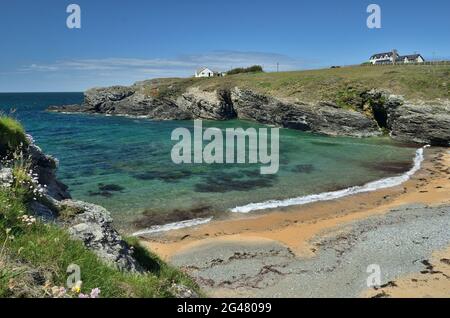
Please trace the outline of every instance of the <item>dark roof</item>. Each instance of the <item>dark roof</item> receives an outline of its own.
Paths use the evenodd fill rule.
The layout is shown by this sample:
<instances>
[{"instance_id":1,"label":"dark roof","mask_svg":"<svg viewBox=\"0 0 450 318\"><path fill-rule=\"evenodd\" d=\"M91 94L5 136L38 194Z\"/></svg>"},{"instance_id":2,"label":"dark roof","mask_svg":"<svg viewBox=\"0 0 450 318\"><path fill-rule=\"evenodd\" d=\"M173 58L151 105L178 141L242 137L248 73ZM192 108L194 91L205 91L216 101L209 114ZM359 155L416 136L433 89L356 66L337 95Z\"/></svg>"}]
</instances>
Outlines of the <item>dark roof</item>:
<instances>
[{"instance_id":1,"label":"dark roof","mask_svg":"<svg viewBox=\"0 0 450 318\"><path fill-rule=\"evenodd\" d=\"M202 67L196 70L197 74L198 74L205 70L206 69L208 68L206 67Z\"/></svg>"},{"instance_id":2,"label":"dark roof","mask_svg":"<svg viewBox=\"0 0 450 318\"><path fill-rule=\"evenodd\" d=\"M390 57L393 55L393 52L388 52L384 53L378 53L371 56L371 59L376 59L386 56L386 55Z\"/></svg>"},{"instance_id":3,"label":"dark roof","mask_svg":"<svg viewBox=\"0 0 450 318\"><path fill-rule=\"evenodd\" d=\"M413 54L411 55L400 56L399 55L398 60L405 60L403 59L408 58L408 60L415 60L419 58L420 57L422 57L423 60L424 58L419 54Z\"/></svg>"}]
</instances>

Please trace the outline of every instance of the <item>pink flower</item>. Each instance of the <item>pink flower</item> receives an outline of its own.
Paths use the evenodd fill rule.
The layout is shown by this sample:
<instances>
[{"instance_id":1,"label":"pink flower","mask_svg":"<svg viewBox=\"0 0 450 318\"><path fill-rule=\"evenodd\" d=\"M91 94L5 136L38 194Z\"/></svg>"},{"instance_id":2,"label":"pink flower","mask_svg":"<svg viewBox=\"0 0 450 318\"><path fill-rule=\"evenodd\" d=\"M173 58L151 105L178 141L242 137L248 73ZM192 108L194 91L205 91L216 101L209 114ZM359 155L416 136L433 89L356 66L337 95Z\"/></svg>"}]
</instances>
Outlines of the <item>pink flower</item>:
<instances>
[{"instance_id":1,"label":"pink flower","mask_svg":"<svg viewBox=\"0 0 450 318\"><path fill-rule=\"evenodd\" d=\"M90 294L90 298L98 298L99 294L100 296L101 290L99 288L96 288L92 289L92 290Z\"/></svg>"}]
</instances>

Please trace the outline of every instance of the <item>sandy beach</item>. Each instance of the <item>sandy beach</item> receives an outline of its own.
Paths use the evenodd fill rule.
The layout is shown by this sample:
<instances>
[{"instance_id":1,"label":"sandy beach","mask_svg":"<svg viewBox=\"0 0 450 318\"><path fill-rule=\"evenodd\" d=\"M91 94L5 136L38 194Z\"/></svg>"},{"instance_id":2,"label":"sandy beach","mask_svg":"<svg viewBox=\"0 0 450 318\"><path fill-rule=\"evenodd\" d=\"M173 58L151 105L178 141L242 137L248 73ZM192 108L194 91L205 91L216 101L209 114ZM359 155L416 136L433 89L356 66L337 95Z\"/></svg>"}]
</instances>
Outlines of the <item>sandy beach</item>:
<instances>
[{"instance_id":1,"label":"sandy beach","mask_svg":"<svg viewBox=\"0 0 450 318\"><path fill-rule=\"evenodd\" d=\"M331 201L247 214L236 214L225 220L215 221L201 226L141 237L142 243L164 259L181 268L195 278L208 295L218 297L416 297L450 296L449 262L450 232L450 154L446 148L430 148L425 151L425 159L420 170L408 181L399 186L372 192L358 194ZM368 267L374 264L380 267L381 287L367 287Z\"/></svg>"}]
</instances>

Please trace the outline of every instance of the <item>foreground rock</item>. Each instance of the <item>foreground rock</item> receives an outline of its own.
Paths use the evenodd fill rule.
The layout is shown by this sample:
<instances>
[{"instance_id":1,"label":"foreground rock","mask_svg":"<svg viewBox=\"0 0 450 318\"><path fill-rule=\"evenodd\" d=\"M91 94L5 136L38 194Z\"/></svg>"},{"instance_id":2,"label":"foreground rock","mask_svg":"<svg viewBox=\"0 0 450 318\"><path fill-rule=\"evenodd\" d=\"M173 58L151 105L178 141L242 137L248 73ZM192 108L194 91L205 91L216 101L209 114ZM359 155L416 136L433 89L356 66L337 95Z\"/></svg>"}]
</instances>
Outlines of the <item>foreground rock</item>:
<instances>
[{"instance_id":1,"label":"foreground rock","mask_svg":"<svg viewBox=\"0 0 450 318\"><path fill-rule=\"evenodd\" d=\"M133 252L129 246L121 237L112 225L113 220L107 210L100 206L80 201L65 200L58 203L61 214L66 213L63 217L65 220L64 225L68 230L72 237L82 241L86 247L93 251L103 260L123 270L135 272L143 272L142 268L132 256Z\"/></svg>"},{"instance_id":2,"label":"foreground rock","mask_svg":"<svg viewBox=\"0 0 450 318\"><path fill-rule=\"evenodd\" d=\"M425 143L448 147L450 139L450 122L449 101L442 101L431 104L423 102L409 102L381 91L374 90L361 93L354 101L355 105L350 105L352 109L343 108L332 102L303 103L282 100L238 87L205 91L197 87L189 87L180 92L175 90L162 93L156 89L156 94L149 94L140 83L129 87L117 86L106 88L97 88L86 91L83 105L53 106L48 111L74 113L78 112L146 117L156 120L176 120L199 119L217 120L244 119L277 126L330 135L341 135L359 137L377 136L388 130L393 138L408 142Z\"/></svg>"}]
</instances>

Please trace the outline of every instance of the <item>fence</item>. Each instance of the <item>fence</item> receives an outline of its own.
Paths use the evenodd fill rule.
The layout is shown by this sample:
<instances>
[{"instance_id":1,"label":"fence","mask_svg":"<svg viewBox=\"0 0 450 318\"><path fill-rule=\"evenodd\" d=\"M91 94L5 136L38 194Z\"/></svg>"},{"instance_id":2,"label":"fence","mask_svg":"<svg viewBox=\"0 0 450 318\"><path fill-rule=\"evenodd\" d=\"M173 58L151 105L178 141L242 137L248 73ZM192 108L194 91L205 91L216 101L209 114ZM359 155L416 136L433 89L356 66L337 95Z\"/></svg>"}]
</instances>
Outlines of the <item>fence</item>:
<instances>
[{"instance_id":1,"label":"fence","mask_svg":"<svg viewBox=\"0 0 450 318\"><path fill-rule=\"evenodd\" d=\"M450 65L450 60L446 60L448 61L427 61L420 63L417 62L413 63L406 63L398 62L394 64L392 63L375 64L369 63L365 63L358 65L348 65L351 66L369 66L367 67L374 66L399 66L412 65L410 66L419 65L428 65L432 66L435 65Z\"/></svg>"}]
</instances>

